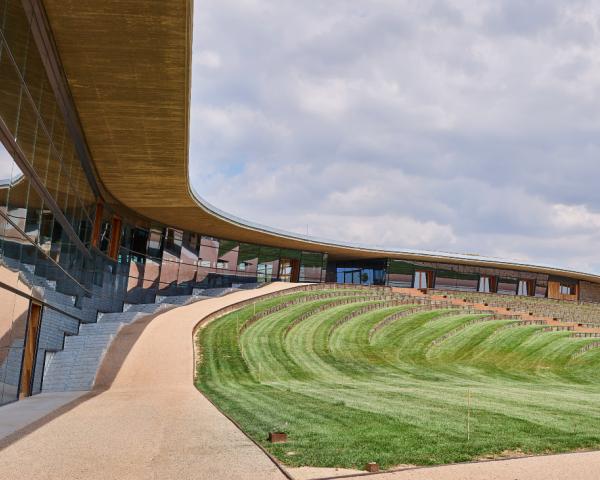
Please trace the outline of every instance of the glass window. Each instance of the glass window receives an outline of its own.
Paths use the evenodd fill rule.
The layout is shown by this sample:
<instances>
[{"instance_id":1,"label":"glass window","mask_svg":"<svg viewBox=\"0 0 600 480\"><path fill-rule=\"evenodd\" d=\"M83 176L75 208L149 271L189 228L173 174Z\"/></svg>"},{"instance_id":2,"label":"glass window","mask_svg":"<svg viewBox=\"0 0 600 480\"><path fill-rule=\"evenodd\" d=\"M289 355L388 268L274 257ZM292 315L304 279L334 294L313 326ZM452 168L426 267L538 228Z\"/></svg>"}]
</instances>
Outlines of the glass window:
<instances>
[{"instance_id":1,"label":"glass window","mask_svg":"<svg viewBox=\"0 0 600 480\"><path fill-rule=\"evenodd\" d=\"M131 253L131 261L143 263L145 260L147 249L149 236L149 232L147 230L138 228L133 228L131 232L130 242L129 242Z\"/></svg>"},{"instance_id":2,"label":"glass window","mask_svg":"<svg viewBox=\"0 0 600 480\"><path fill-rule=\"evenodd\" d=\"M162 229L152 228L149 233L149 237L148 241L147 252L148 256L158 259L162 259L163 244L163 240Z\"/></svg>"},{"instance_id":3,"label":"glass window","mask_svg":"<svg viewBox=\"0 0 600 480\"><path fill-rule=\"evenodd\" d=\"M217 268L223 270L229 270L232 265L234 270L227 273L235 273L235 266L236 266L238 262L239 250L239 246L238 242L226 240L221 240L219 244L219 252L217 264Z\"/></svg>"},{"instance_id":4,"label":"glass window","mask_svg":"<svg viewBox=\"0 0 600 480\"><path fill-rule=\"evenodd\" d=\"M172 261L178 261L181 255L183 238L183 231L171 228L166 228L165 235L165 245L164 249L163 258Z\"/></svg>"},{"instance_id":5,"label":"glass window","mask_svg":"<svg viewBox=\"0 0 600 480\"><path fill-rule=\"evenodd\" d=\"M200 235L190 232L184 232L183 237L181 254L180 258L182 263L185 263L191 265L197 265L200 246Z\"/></svg>"},{"instance_id":6,"label":"glass window","mask_svg":"<svg viewBox=\"0 0 600 480\"><path fill-rule=\"evenodd\" d=\"M238 261L238 271L243 272L243 276L252 277L256 275L258 262L259 248L258 246L252 244L240 243L239 248Z\"/></svg>"},{"instance_id":7,"label":"glass window","mask_svg":"<svg viewBox=\"0 0 600 480\"><path fill-rule=\"evenodd\" d=\"M36 144L33 159L33 166L37 174L44 183L46 183L47 171L50 155L50 141L48 135L40 129L38 129L38 133L36 139Z\"/></svg>"},{"instance_id":8,"label":"glass window","mask_svg":"<svg viewBox=\"0 0 600 480\"><path fill-rule=\"evenodd\" d=\"M428 288L427 273L428 272L420 271L415 271L414 278L414 288L420 289L424 289Z\"/></svg>"},{"instance_id":9,"label":"glass window","mask_svg":"<svg viewBox=\"0 0 600 480\"><path fill-rule=\"evenodd\" d=\"M229 263L226 261L222 260L218 260L216 266L217 269L228 269L229 267Z\"/></svg>"},{"instance_id":10,"label":"glass window","mask_svg":"<svg viewBox=\"0 0 600 480\"><path fill-rule=\"evenodd\" d=\"M508 278L504 277L499 279L497 293L505 295L516 295L518 286L518 280L513 278Z\"/></svg>"},{"instance_id":11,"label":"glass window","mask_svg":"<svg viewBox=\"0 0 600 480\"><path fill-rule=\"evenodd\" d=\"M16 141L23 153L26 159L29 163L33 163L35 142L37 131L37 113L33 105L25 94L22 94L16 133Z\"/></svg>"},{"instance_id":12,"label":"glass window","mask_svg":"<svg viewBox=\"0 0 600 480\"><path fill-rule=\"evenodd\" d=\"M518 284L518 288L517 293L519 296L528 296L528 285L527 281L523 280L520 280Z\"/></svg>"},{"instance_id":13,"label":"glass window","mask_svg":"<svg viewBox=\"0 0 600 480\"><path fill-rule=\"evenodd\" d=\"M17 182L23 176L21 171L4 145L0 142L0 189L8 189L13 184ZM7 206L6 201L0 206ZM5 195L6 199L9 196Z\"/></svg>"},{"instance_id":14,"label":"glass window","mask_svg":"<svg viewBox=\"0 0 600 480\"><path fill-rule=\"evenodd\" d=\"M547 280L540 280L538 279L536 283L535 290L535 295L536 297L545 298L547 295Z\"/></svg>"},{"instance_id":15,"label":"glass window","mask_svg":"<svg viewBox=\"0 0 600 480\"><path fill-rule=\"evenodd\" d=\"M34 40L30 32L29 46L27 54L27 58L24 75L24 79L36 109L38 109L41 101L43 80L45 80L46 76L44 68Z\"/></svg>"},{"instance_id":16,"label":"glass window","mask_svg":"<svg viewBox=\"0 0 600 480\"><path fill-rule=\"evenodd\" d=\"M178 280L178 286L187 288L184 294L191 294L191 289L196 280L196 276L197 266L193 264L183 263L179 263Z\"/></svg>"},{"instance_id":17,"label":"glass window","mask_svg":"<svg viewBox=\"0 0 600 480\"><path fill-rule=\"evenodd\" d=\"M311 252L301 252L299 279L300 282L320 282L322 276L324 264L324 258L321 253Z\"/></svg>"},{"instance_id":18,"label":"glass window","mask_svg":"<svg viewBox=\"0 0 600 480\"><path fill-rule=\"evenodd\" d=\"M160 272L160 286L161 290L170 290L174 288L177 284L179 271L179 262L170 260L168 258L164 258L168 255L163 256Z\"/></svg>"},{"instance_id":19,"label":"glass window","mask_svg":"<svg viewBox=\"0 0 600 480\"><path fill-rule=\"evenodd\" d=\"M202 237L202 242L200 248L200 252L199 257L203 266L214 266L217 260L219 252L219 243L217 239L213 239L205 237Z\"/></svg>"},{"instance_id":20,"label":"glass window","mask_svg":"<svg viewBox=\"0 0 600 480\"><path fill-rule=\"evenodd\" d=\"M30 31L27 16L23 8L21 0L12 0L7 2L6 9L6 16L3 33L6 40L20 71L24 73L30 37L29 32Z\"/></svg>"},{"instance_id":21,"label":"glass window","mask_svg":"<svg viewBox=\"0 0 600 480\"><path fill-rule=\"evenodd\" d=\"M571 285L567 285L561 284L560 287L560 294L565 295L575 295L575 287Z\"/></svg>"},{"instance_id":22,"label":"glass window","mask_svg":"<svg viewBox=\"0 0 600 480\"><path fill-rule=\"evenodd\" d=\"M413 276L415 269L414 265L409 263L398 260L391 260L388 269L388 285L401 288L411 288L413 285Z\"/></svg>"},{"instance_id":23,"label":"glass window","mask_svg":"<svg viewBox=\"0 0 600 480\"><path fill-rule=\"evenodd\" d=\"M480 278L474 274L462 273L453 269L444 270L436 270L435 279L435 288L442 290L471 291L477 291Z\"/></svg>"},{"instance_id":24,"label":"glass window","mask_svg":"<svg viewBox=\"0 0 600 480\"><path fill-rule=\"evenodd\" d=\"M2 95L0 95L0 115L11 133L15 134L17 126L17 122L19 110L21 91L21 83L17 72L8 54L4 53L0 55L0 84L2 87ZM0 42L1 48L5 50L6 46Z\"/></svg>"}]
</instances>

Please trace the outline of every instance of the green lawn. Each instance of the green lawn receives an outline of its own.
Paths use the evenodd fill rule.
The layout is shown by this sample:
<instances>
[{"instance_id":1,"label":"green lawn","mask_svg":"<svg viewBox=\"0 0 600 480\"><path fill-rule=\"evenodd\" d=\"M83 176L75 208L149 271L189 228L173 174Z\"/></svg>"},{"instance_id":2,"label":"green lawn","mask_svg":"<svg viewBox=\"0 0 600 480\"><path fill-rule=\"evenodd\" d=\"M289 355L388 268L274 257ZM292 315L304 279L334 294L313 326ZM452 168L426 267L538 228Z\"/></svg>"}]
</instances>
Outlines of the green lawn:
<instances>
[{"instance_id":1,"label":"green lawn","mask_svg":"<svg viewBox=\"0 0 600 480\"><path fill-rule=\"evenodd\" d=\"M372 328L389 315L411 306L400 306L377 310L340 323L348 314L372 301L361 297L352 305L334 306L288 328L296 318L318 306L336 301L332 298L300 303L261 319L239 334L240 327L253 315L254 305L220 318L199 331L197 342L203 357L198 367L198 388L242 426L244 430L289 466L361 467L373 460L385 468L400 464L438 464L470 460L492 454L516 451L528 453L560 452L581 448L600 448L600 348L576 354L590 339L571 338L568 332L542 332L538 326L511 327L511 320L486 321L482 315L459 315L446 309L403 316L372 333ZM299 293L256 303L257 312L308 294ZM286 430L289 443L275 446L266 441L268 431ZM448 334L442 342L434 341Z\"/></svg>"}]
</instances>

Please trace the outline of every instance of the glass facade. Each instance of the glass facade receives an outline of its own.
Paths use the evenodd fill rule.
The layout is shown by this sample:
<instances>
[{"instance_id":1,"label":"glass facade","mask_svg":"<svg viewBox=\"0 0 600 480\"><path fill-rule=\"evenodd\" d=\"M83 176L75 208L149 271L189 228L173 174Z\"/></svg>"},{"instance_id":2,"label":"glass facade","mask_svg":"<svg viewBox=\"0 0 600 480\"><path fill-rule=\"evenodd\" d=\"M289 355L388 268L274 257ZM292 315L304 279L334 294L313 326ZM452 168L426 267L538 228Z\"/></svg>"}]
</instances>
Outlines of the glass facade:
<instances>
[{"instance_id":1,"label":"glass facade","mask_svg":"<svg viewBox=\"0 0 600 480\"><path fill-rule=\"evenodd\" d=\"M427 288L448 291L495 293L506 295L514 295L544 297L548 296L549 275L510 270L464 265L391 259L387 262L379 261L372 261L368 265L363 262L342 262L328 266L328 270L335 273L335 281L341 283L368 284L379 285L384 284L394 287L423 289ZM572 293L576 290L573 284L570 288L560 290Z\"/></svg>"},{"instance_id":2,"label":"glass facade","mask_svg":"<svg viewBox=\"0 0 600 480\"><path fill-rule=\"evenodd\" d=\"M128 271L128 287L125 297L125 302L134 303L153 301L154 295L189 295L199 289L227 287L248 283L261 283L273 281L284 281L323 282L326 262L326 256L320 253L304 252L242 243L183 231L167 227L163 232L155 228L147 231L138 228L131 230L131 238L139 239L137 249L134 251L134 241L126 241L127 236L123 236L118 262L123 266L123 271ZM148 246L143 245L140 240L148 238Z\"/></svg>"},{"instance_id":3,"label":"glass facade","mask_svg":"<svg viewBox=\"0 0 600 480\"><path fill-rule=\"evenodd\" d=\"M105 203L94 190L80 158L64 106L59 103L39 52L35 34L21 0L0 0L0 305L0 404L16 400L19 393L41 391L46 353L61 350L64 335L77 334L80 322L95 322L98 312L121 311L125 303L153 303L157 296L188 295L199 289L278 280L289 281L318 282L323 280L327 255L243 243L221 239L152 223L124 212L120 205ZM40 332L35 334L36 358L22 358L28 330L34 331L29 312L39 303L42 307ZM32 378L23 386L23 365L35 365Z\"/></svg>"}]
</instances>

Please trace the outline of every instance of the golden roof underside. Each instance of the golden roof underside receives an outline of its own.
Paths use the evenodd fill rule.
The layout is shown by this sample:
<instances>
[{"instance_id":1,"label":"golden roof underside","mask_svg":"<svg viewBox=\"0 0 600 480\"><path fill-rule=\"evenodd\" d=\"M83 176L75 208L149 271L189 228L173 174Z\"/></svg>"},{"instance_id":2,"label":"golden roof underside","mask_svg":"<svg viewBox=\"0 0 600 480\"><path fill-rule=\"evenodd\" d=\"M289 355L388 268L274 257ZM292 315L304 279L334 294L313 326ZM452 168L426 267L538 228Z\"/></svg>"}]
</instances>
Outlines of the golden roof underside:
<instances>
[{"instance_id":1,"label":"golden roof underside","mask_svg":"<svg viewBox=\"0 0 600 480\"><path fill-rule=\"evenodd\" d=\"M329 253L330 257L339 259L380 258L385 257L509 268L535 272L567 275L576 278L600 281L600 277L557 269L516 264L502 261L455 258L424 253L389 252L377 249L359 248L308 240L247 225L211 211L197 201L191 193L188 181L188 143L191 79L192 21L193 0L43 0L51 28L100 182L113 197L131 210L161 223L222 238L266 245Z\"/></svg>"}]
</instances>

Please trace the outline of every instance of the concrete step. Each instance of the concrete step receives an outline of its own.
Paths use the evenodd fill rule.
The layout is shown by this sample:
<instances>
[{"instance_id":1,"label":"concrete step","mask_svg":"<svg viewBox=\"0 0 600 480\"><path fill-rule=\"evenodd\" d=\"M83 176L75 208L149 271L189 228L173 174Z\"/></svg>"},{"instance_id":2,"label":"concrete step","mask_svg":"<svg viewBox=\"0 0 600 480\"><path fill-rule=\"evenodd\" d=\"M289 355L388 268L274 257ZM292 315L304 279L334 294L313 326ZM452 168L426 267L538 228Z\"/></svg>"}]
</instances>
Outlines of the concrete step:
<instances>
[{"instance_id":1,"label":"concrete step","mask_svg":"<svg viewBox=\"0 0 600 480\"><path fill-rule=\"evenodd\" d=\"M157 295L156 299L156 303L162 304L177 305L184 305L191 302L193 300L193 296L188 295L182 296L159 296Z\"/></svg>"},{"instance_id":2,"label":"concrete step","mask_svg":"<svg viewBox=\"0 0 600 480\"><path fill-rule=\"evenodd\" d=\"M100 335L106 335L115 334L126 324L121 322L105 322L107 323L86 324L81 326L79 330L79 336Z\"/></svg>"},{"instance_id":3,"label":"concrete step","mask_svg":"<svg viewBox=\"0 0 600 480\"><path fill-rule=\"evenodd\" d=\"M97 322L90 324L81 324L78 335L65 337L63 350L50 355L47 359L42 386L42 392L48 392L90 390L93 386L98 369L108 348L119 331L124 326L138 319L171 306L171 301L176 300L182 304L192 301L198 300L198 298L188 296L184 297L164 297L163 303L134 305L127 306L127 310L123 312L107 313L99 313Z\"/></svg>"},{"instance_id":4,"label":"concrete step","mask_svg":"<svg viewBox=\"0 0 600 480\"><path fill-rule=\"evenodd\" d=\"M201 289L197 289L193 289L193 296L219 297L233 292L240 290L236 288L213 288Z\"/></svg>"},{"instance_id":5,"label":"concrete step","mask_svg":"<svg viewBox=\"0 0 600 480\"><path fill-rule=\"evenodd\" d=\"M82 348L66 347L64 351L56 352L47 363L42 386L42 392L90 390L93 386L97 372L98 366L100 365L111 339L107 337L102 346L98 343L93 344L90 342L78 342Z\"/></svg>"},{"instance_id":6,"label":"concrete step","mask_svg":"<svg viewBox=\"0 0 600 480\"><path fill-rule=\"evenodd\" d=\"M69 353L67 351L81 349L92 350L106 347L109 341L114 337L115 333L99 333L96 335L77 335L65 337L64 346L63 352Z\"/></svg>"},{"instance_id":7,"label":"concrete step","mask_svg":"<svg viewBox=\"0 0 600 480\"><path fill-rule=\"evenodd\" d=\"M168 308L168 304L161 304L153 303L151 304L125 304L124 308L124 312L138 312L143 313L152 314L164 309Z\"/></svg>"},{"instance_id":8,"label":"concrete step","mask_svg":"<svg viewBox=\"0 0 600 480\"><path fill-rule=\"evenodd\" d=\"M263 284L257 283L242 283L238 284L232 284L232 288L235 289L249 290L258 288Z\"/></svg>"},{"instance_id":9,"label":"concrete step","mask_svg":"<svg viewBox=\"0 0 600 480\"><path fill-rule=\"evenodd\" d=\"M130 323L147 314L146 313L133 311L129 311L125 312L105 313L98 313L98 323L117 322L126 323Z\"/></svg>"},{"instance_id":10,"label":"concrete step","mask_svg":"<svg viewBox=\"0 0 600 480\"><path fill-rule=\"evenodd\" d=\"M49 303L58 307L75 307L76 298L73 296L61 293L54 290L47 287L43 289L43 298Z\"/></svg>"}]
</instances>

